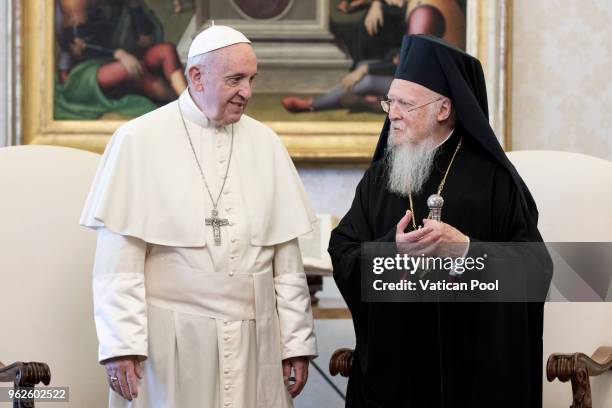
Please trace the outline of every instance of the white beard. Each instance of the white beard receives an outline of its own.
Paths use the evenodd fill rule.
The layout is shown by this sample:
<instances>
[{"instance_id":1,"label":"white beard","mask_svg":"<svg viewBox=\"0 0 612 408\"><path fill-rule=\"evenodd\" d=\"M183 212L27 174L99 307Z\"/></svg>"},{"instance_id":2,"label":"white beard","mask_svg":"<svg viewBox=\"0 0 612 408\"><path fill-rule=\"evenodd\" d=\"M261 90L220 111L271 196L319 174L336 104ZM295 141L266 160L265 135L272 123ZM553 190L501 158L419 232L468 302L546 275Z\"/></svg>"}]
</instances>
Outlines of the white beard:
<instances>
[{"instance_id":1,"label":"white beard","mask_svg":"<svg viewBox=\"0 0 612 408\"><path fill-rule=\"evenodd\" d=\"M433 136L429 136L422 142L416 145L409 143L394 144L392 140L397 138L389 136L387 147L385 153L385 158L388 174L388 181L387 186L390 191L404 197L408 196L409 193L418 194L422 189L423 185L430 176L436 154L439 148L435 146L435 141ZM399 137L400 140L405 140L405 137Z\"/></svg>"}]
</instances>

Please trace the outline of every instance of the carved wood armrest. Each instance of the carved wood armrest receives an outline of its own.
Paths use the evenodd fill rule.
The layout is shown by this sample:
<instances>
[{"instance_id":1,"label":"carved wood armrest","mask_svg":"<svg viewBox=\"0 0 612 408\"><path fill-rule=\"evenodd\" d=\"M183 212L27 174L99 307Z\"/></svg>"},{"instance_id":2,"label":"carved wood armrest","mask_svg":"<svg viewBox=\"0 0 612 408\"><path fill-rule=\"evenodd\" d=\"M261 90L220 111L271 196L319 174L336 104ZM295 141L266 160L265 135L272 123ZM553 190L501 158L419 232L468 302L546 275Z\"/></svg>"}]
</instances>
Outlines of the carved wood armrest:
<instances>
[{"instance_id":1,"label":"carved wood armrest","mask_svg":"<svg viewBox=\"0 0 612 408\"><path fill-rule=\"evenodd\" d=\"M41 382L47 386L50 382L50 369L46 363L30 362L25 363L21 362L17 362L7 366L5 366L0 362L0 382L12 382L19 387L31 387Z\"/></svg>"},{"instance_id":2,"label":"carved wood armrest","mask_svg":"<svg viewBox=\"0 0 612 408\"><path fill-rule=\"evenodd\" d=\"M348 377L352 364L353 358L353 354L354 350L347 348L342 348L335 351L330 358L329 369L331 375L335 376L339 374L344 377Z\"/></svg>"},{"instance_id":3,"label":"carved wood armrest","mask_svg":"<svg viewBox=\"0 0 612 408\"><path fill-rule=\"evenodd\" d=\"M555 353L550 355L547 362L547 378L550 383L557 378L562 382L572 381L573 402L570 408L592 408L592 402L590 384L590 376L597 376L612 369L612 347L599 347L590 357L582 353L566 354Z\"/></svg>"},{"instance_id":4,"label":"carved wood armrest","mask_svg":"<svg viewBox=\"0 0 612 408\"><path fill-rule=\"evenodd\" d=\"M50 382L50 370L47 364L35 362L26 362L28 363L18 362L14 363L8 366L4 366L0 361L0 382L13 382L16 391L22 388L29 388L41 382L47 386ZM21 399L15 399L13 403L13 408L34 408L34 400L30 398L23 398Z\"/></svg>"}]
</instances>

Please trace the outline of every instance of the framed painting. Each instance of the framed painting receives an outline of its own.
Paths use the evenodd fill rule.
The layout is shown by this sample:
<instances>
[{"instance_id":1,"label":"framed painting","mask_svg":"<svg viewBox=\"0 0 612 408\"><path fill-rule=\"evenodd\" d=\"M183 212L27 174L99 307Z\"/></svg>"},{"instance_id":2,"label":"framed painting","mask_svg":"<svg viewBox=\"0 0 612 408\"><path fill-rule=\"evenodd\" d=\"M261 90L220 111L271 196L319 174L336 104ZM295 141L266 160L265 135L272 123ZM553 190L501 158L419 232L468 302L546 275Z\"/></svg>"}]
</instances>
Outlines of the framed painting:
<instances>
[{"instance_id":1,"label":"framed painting","mask_svg":"<svg viewBox=\"0 0 612 408\"><path fill-rule=\"evenodd\" d=\"M402 34L426 25L431 32L464 49L482 60L488 87L491 123L505 149L510 148L510 119L511 0L292 0L48 0L21 0L22 30L22 143L62 145L101 152L112 134L122 123L174 99L186 87L182 69L191 38L202 28L213 23L230 25L244 32L252 41L258 57L259 72L246 113L269 125L280 135L294 160L304 162L363 162L370 158L384 120L377 100L387 92Z\"/></svg>"}]
</instances>

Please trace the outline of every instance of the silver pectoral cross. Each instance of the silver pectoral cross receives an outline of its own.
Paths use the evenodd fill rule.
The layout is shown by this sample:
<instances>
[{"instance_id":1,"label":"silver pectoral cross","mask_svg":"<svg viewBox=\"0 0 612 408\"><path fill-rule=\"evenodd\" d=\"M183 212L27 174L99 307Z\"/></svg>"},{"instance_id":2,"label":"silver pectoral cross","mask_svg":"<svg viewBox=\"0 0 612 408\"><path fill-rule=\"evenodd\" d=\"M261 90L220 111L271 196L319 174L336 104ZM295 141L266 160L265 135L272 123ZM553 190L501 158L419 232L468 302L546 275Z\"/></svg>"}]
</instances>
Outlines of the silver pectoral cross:
<instances>
[{"instance_id":1,"label":"silver pectoral cross","mask_svg":"<svg viewBox=\"0 0 612 408\"><path fill-rule=\"evenodd\" d=\"M221 245L221 226L225 226L229 225L228 219L218 218L218 212L216 209L212 209L212 218L205 218L205 225L212 226L213 229L214 241L217 246Z\"/></svg>"}]
</instances>

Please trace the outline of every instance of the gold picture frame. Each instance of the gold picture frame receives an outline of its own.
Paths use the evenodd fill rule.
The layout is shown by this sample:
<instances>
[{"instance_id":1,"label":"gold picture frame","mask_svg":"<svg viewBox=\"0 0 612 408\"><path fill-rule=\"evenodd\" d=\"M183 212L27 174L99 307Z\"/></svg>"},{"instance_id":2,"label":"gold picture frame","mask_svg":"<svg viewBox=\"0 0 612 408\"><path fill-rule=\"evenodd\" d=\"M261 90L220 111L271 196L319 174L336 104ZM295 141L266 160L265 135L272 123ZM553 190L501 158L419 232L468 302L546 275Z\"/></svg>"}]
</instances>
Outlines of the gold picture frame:
<instances>
[{"instance_id":1,"label":"gold picture frame","mask_svg":"<svg viewBox=\"0 0 612 408\"><path fill-rule=\"evenodd\" d=\"M21 74L22 104L21 127L23 144L60 145L101 152L112 134L124 121L103 120L54 120L53 115L54 66L54 2L47 0L22 0L22 70ZM511 30L512 0L467 0L467 51L482 61L488 86L490 121L503 147L509 150L511 145L510 113L511 65ZM377 122L269 122L267 124L280 135L294 160L301 162L353 163L369 161L383 123Z\"/></svg>"}]
</instances>

